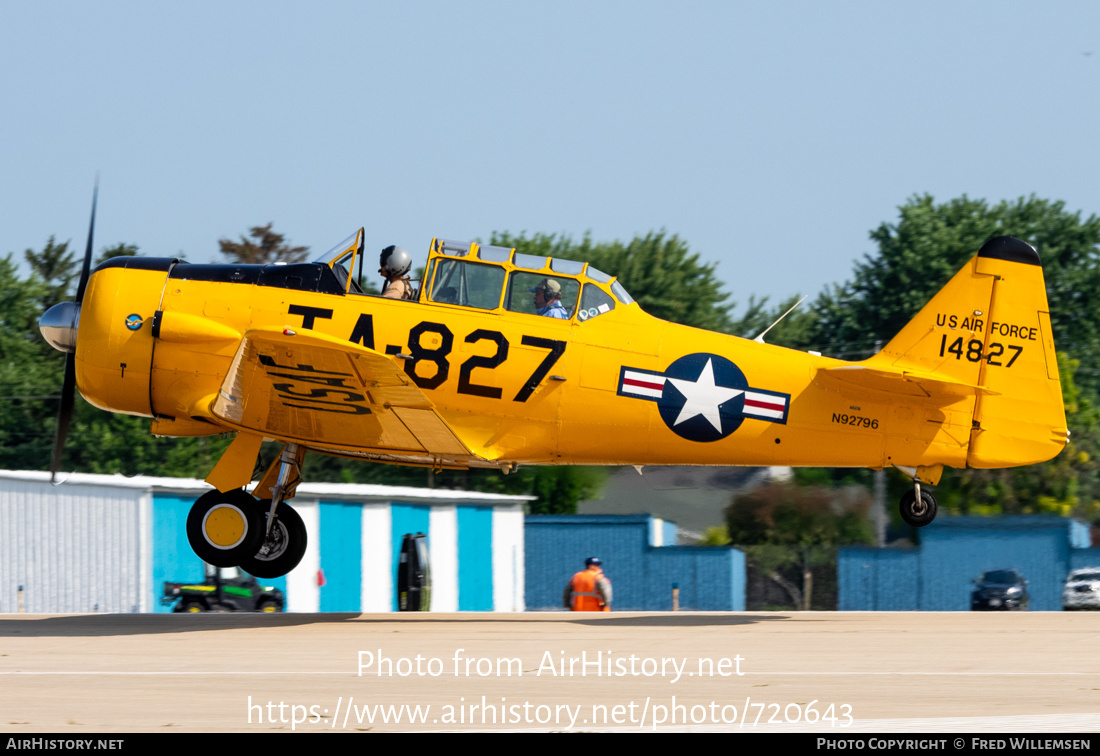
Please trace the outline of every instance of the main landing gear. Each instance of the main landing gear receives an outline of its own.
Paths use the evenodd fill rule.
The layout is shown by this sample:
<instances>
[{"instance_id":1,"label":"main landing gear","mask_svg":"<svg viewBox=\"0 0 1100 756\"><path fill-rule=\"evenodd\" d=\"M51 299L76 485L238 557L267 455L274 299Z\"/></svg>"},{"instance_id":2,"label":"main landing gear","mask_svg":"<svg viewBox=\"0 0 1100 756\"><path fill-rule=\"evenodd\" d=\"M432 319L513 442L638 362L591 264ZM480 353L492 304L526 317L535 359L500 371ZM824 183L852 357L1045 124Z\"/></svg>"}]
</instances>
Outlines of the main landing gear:
<instances>
[{"instance_id":1,"label":"main landing gear","mask_svg":"<svg viewBox=\"0 0 1100 756\"><path fill-rule=\"evenodd\" d=\"M224 492L212 491L201 496L192 507L187 519L186 530L191 547L202 560L216 567L239 567L255 577L269 579L285 575L298 565L305 553L307 541L306 528L301 518L283 499L292 497L300 478L300 464L305 451L296 444L287 443L282 452L273 485L265 485L268 477L261 481L256 490L271 490L272 499L259 500L239 488Z\"/></svg>"},{"instance_id":2,"label":"main landing gear","mask_svg":"<svg viewBox=\"0 0 1100 756\"><path fill-rule=\"evenodd\" d=\"M307 538L305 526L300 516L287 504L281 503L275 508L273 524L267 529L267 523L271 516L271 500L261 501L238 489L224 493L213 491L206 493L195 502L187 518L187 534L190 545L200 559L216 567L238 567L257 578L270 579L284 575L298 565L306 550Z\"/></svg>"},{"instance_id":3,"label":"main landing gear","mask_svg":"<svg viewBox=\"0 0 1100 756\"><path fill-rule=\"evenodd\" d=\"M937 503L935 498L930 492L922 490L919 480L914 479L914 488L906 492L900 500L900 513L902 518L909 526L922 527L932 522L937 515Z\"/></svg>"}]
</instances>

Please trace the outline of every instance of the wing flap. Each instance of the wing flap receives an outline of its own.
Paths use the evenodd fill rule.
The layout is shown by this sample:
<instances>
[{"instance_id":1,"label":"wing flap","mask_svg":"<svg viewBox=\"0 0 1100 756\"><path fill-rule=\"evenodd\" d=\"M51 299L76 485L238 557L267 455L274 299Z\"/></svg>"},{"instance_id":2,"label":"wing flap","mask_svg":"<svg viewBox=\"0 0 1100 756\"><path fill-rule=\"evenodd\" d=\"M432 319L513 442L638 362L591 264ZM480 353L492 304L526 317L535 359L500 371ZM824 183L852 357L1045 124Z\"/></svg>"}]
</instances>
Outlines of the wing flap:
<instances>
[{"instance_id":1,"label":"wing flap","mask_svg":"<svg viewBox=\"0 0 1100 756\"><path fill-rule=\"evenodd\" d=\"M376 449L467 456L473 454L435 409L433 404L390 357L368 348L316 333L295 333L276 328L258 328L245 332L230 368L211 407L212 414L226 422L271 437L349 450Z\"/></svg>"},{"instance_id":2,"label":"wing flap","mask_svg":"<svg viewBox=\"0 0 1100 756\"><path fill-rule=\"evenodd\" d=\"M471 453L434 410L405 407L394 407L393 412L417 439L421 444L437 453L445 455L465 455Z\"/></svg>"}]
</instances>

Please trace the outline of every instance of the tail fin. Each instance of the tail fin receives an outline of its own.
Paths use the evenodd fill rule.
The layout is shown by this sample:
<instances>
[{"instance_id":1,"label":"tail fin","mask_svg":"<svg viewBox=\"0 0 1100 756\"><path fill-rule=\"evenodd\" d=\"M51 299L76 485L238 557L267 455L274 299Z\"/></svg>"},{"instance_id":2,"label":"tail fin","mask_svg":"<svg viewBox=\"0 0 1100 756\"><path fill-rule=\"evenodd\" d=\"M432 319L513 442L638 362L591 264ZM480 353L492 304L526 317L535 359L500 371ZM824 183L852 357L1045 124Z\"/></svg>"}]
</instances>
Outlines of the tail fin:
<instances>
[{"instance_id":1,"label":"tail fin","mask_svg":"<svg viewBox=\"0 0 1100 756\"><path fill-rule=\"evenodd\" d=\"M976 387L967 460L969 467L988 468L1017 466L1045 461L1059 454L1068 437L1042 268L1036 249L1019 239L1003 236L989 240L981 249L883 350L865 364L942 377L945 382Z\"/></svg>"}]
</instances>

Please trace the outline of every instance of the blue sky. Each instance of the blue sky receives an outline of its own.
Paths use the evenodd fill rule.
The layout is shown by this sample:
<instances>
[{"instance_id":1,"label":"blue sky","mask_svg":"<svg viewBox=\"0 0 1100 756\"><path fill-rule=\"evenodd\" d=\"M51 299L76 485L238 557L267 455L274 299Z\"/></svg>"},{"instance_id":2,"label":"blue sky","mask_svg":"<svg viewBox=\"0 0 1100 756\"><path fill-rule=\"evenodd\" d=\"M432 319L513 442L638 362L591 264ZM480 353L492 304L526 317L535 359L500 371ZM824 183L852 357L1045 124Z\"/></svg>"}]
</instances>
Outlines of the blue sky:
<instances>
[{"instance_id":1,"label":"blue sky","mask_svg":"<svg viewBox=\"0 0 1100 756\"><path fill-rule=\"evenodd\" d=\"M872 250L867 231L896 217L896 207L920 192L945 200L965 194L994 202L1035 193L1087 216L1099 212L1100 4L1081 2L553 2L232 2L8 2L0 6L0 255L41 248L51 234L83 248L94 175L102 174L96 249L119 242L136 243L147 256L184 254L194 262L217 259L217 240L270 221L293 242L321 252L363 224L369 249L398 243L422 262L431 238L486 238L495 230L559 233L611 241L662 229L682 236L705 261L714 262L734 301L808 293L849 278L853 261Z\"/></svg>"}]
</instances>

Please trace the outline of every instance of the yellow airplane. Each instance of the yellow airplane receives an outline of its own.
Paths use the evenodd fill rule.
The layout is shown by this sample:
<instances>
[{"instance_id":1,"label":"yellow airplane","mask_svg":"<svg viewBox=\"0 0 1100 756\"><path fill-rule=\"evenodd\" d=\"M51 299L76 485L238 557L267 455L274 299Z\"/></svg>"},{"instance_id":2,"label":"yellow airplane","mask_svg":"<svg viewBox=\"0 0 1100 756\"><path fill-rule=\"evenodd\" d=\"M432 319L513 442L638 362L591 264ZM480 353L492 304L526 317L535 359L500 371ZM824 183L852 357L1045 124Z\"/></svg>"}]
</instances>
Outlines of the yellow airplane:
<instances>
[{"instance_id":1,"label":"yellow airplane","mask_svg":"<svg viewBox=\"0 0 1100 756\"><path fill-rule=\"evenodd\" d=\"M1013 237L992 238L881 352L861 362L848 362L667 322L646 314L615 277L582 262L524 255L513 249L434 239L422 286L411 301L364 295L352 273L357 263L362 280L363 229L312 263L267 265L191 264L168 258L115 257L89 274L91 231L76 301L55 305L39 324L49 343L69 353L52 470L57 471L75 384L86 399L103 410L152 417L151 433L161 436L237 435L206 480L215 487L194 504L186 525L190 543L200 558L216 566L238 566L263 579L287 573L305 553L305 527L290 506L306 451L385 462L448 468L488 467L508 473L520 465L771 465L900 468L915 481L899 505L905 521L918 526L933 521L937 502L921 484L936 485L944 466L994 468L1038 463L1056 456L1068 439L1042 269L1035 248ZM282 442L280 459L247 494L262 440Z\"/></svg>"}]
</instances>

